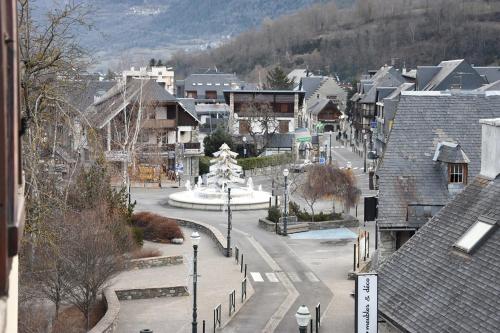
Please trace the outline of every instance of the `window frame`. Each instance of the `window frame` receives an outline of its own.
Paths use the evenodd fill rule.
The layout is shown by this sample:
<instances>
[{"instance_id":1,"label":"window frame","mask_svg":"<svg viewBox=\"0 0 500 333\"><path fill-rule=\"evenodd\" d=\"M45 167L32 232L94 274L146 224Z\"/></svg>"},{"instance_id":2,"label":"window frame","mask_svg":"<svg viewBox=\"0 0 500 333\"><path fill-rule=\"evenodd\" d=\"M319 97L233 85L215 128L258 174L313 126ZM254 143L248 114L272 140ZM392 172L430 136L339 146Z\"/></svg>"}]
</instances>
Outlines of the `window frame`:
<instances>
[{"instance_id":1,"label":"window frame","mask_svg":"<svg viewBox=\"0 0 500 333\"><path fill-rule=\"evenodd\" d=\"M467 184L467 179L468 169L467 164L463 163L449 163L448 166L448 183L451 184Z\"/></svg>"}]
</instances>

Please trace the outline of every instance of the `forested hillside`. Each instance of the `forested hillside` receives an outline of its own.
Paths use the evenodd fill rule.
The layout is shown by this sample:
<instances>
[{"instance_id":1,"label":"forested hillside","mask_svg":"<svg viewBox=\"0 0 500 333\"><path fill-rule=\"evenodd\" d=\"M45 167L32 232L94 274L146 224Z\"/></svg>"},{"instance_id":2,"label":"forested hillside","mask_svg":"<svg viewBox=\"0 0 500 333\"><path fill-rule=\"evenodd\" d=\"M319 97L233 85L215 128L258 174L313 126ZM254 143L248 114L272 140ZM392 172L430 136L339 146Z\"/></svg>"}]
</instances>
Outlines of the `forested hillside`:
<instances>
[{"instance_id":1,"label":"forested hillside","mask_svg":"<svg viewBox=\"0 0 500 333\"><path fill-rule=\"evenodd\" d=\"M408 67L426 64L435 64L444 59L463 58L477 65L498 64L500 59L500 2L484 0L358 0L352 8L338 9L334 2L319 4L273 21L267 19L260 28L247 31L216 49L195 53L179 52L173 56L170 62L176 69L176 74L184 75L199 67L217 66L219 70L236 73L251 80L256 80L265 70L278 64L287 69L301 67L324 73L339 73L343 79L349 79L369 68L375 68L393 60Z\"/></svg>"}]
</instances>

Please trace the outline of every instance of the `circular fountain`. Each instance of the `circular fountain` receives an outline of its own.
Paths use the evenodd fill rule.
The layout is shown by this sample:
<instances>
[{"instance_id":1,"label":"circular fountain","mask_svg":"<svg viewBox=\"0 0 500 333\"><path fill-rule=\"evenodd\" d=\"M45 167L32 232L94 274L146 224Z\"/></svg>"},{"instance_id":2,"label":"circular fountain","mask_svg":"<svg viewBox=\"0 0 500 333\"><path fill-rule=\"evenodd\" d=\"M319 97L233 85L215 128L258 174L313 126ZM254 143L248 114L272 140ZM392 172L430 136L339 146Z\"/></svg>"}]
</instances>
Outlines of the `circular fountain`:
<instances>
[{"instance_id":1,"label":"circular fountain","mask_svg":"<svg viewBox=\"0 0 500 333\"><path fill-rule=\"evenodd\" d=\"M238 154L229 150L231 149L224 143L214 155L215 158L211 161L210 171L207 178L207 186L202 186L198 177L198 181L193 187L188 180L185 185L186 191L178 192L170 195L168 201L169 205L184 208L206 210L223 210L227 209L228 199L228 188L231 188L231 210L247 210L264 209L268 208L271 193L262 191L262 186L259 186L258 191L254 189L253 181L251 177L246 180L240 176L242 171L241 166L237 165L235 158Z\"/></svg>"}]
</instances>

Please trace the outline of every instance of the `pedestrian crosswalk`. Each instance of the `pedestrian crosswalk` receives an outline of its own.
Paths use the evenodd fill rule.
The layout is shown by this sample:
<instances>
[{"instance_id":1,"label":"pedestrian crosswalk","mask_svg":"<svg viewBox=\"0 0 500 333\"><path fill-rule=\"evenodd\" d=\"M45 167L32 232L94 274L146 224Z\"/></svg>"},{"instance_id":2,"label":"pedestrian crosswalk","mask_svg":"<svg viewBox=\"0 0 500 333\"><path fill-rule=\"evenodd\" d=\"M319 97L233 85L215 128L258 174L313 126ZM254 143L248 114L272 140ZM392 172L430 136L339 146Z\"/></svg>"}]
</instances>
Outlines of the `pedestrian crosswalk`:
<instances>
[{"instance_id":1,"label":"pedestrian crosswalk","mask_svg":"<svg viewBox=\"0 0 500 333\"><path fill-rule=\"evenodd\" d=\"M312 272L308 271L309 272L285 272L285 273L291 281L295 283L306 282L316 283L320 281L318 277ZM261 274L260 272L250 272L250 276L252 277L253 282L262 282L279 283L280 281L277 274L273 272L266 272Z\"/></svg>"}]
</instances>

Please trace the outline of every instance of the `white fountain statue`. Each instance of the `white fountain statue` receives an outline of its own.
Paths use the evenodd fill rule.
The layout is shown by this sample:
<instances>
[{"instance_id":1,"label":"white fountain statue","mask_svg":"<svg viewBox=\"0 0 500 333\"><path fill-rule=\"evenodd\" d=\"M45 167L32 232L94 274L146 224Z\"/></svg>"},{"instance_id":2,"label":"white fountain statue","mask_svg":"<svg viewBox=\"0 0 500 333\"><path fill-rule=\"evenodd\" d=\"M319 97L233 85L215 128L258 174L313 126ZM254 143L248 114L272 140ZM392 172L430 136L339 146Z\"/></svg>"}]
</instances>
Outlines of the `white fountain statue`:
<instances>
[{"instance_id":1,"label":"white fountain statue","mask_svg":"<svg viewBox=\"0 0 500 333\"><path fill-rule=\"evenodd\" d=\"M191 188L191 184L189 180L187 180L185 184L185 187L187 191L191 191L192 190Z\"/></svg>"},{"instance_id":2,"label":"white fountain statue","mask_svg":"<svg viewBox=\"0 0 500 333\"><path fill-rule=\"evenodd\" d=\"M228 145L224 143L214 155L214 159L210 161L211 164L207 178L207 186L202 186L199 180L191 190L191 183L186 183L186 191L174 193L169 196L168 203L172 206L187 208L209 210L223 210L225 203L227 206L227 190L231 187L231 206L232 210L264 209L268 207L269 198L272 197L270 193L263 191L260 185L258 191L254 190L253 180L249 177L245 184L245 179L241 177L242 169L237 163L236 157L238 154L231 151Z\"/></svg>"}]
</instances>

